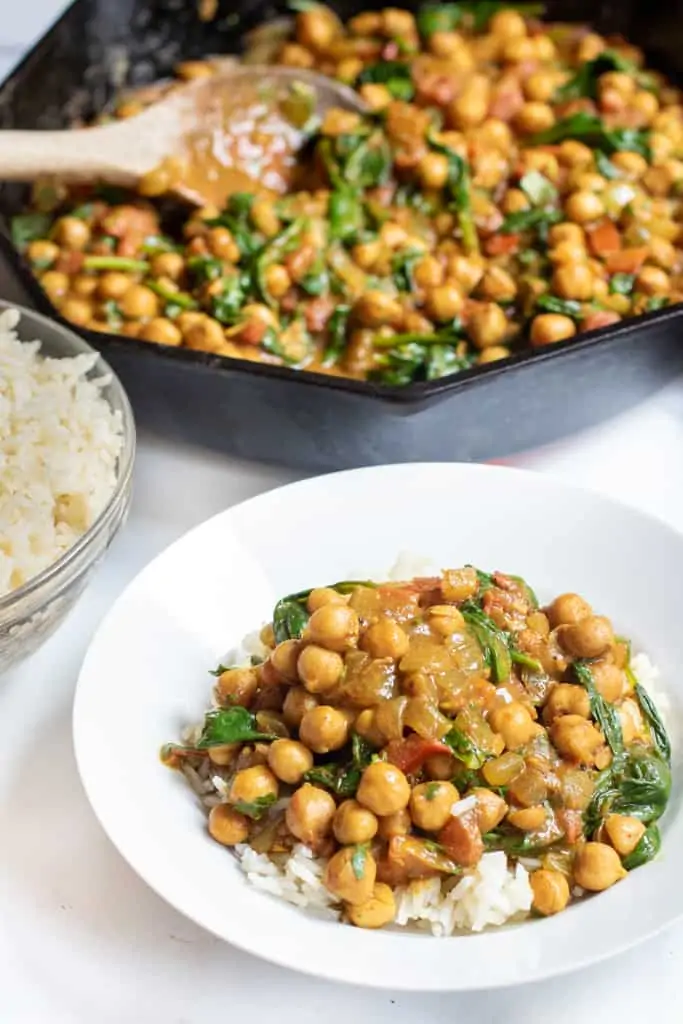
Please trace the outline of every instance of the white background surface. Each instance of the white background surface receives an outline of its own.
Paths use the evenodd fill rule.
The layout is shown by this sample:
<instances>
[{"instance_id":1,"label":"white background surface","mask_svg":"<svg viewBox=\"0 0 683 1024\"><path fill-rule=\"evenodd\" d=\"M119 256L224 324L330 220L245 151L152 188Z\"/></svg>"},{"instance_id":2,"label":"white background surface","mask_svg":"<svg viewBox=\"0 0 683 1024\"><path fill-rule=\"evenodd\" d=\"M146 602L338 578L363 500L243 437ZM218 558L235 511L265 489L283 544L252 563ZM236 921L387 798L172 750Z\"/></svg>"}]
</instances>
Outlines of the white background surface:
<instances>
[{"instance_id":1,"label":"white background surface","mask_svg":"<svg viewBox=\"0 0 683 1024\"><path fill-rule=\"evenodd\" d=\"M191 526L235 502L296 478L291 471L246 464L144 435L140 438L133 515L94 583L62 630L29 662L0 680L0 1024L214 1024L249 1014L251 1020L284 1024L347 1024L349 1020L364 1024L576 1024L580 1021L633 1024L660 1019L680 1020L680 979L683 972L683 923L642 947L583 973L530 987L461 996L397 995L332 985L268 966L211 938L170 909L140 882L111 846L90 811L76 773L71 744L70 715L73 690L80 663L94 629L124 585L155 554ZM683 530L683 380L678 380L649 402L597 429L513 462L605 491L652 512ZM28 0L22 5L0 0L0 75L63 6L55 0ZM19 298L5 272L0 274L0 296Z\"/></svg>"}]
</instances>

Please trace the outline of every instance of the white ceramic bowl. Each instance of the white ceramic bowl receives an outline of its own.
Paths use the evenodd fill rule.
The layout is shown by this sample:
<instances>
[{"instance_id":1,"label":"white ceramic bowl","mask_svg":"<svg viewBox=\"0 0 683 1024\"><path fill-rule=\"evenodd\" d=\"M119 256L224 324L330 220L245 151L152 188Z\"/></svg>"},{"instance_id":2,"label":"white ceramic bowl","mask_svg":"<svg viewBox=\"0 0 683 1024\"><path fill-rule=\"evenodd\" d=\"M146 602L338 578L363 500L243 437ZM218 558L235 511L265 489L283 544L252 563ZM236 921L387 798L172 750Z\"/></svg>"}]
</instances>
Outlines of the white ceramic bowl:
<instances>
[{"instance_id":1,"label":"white ceramic bowl","mask_svg":"<svg viewBox=\"0 0 683 1024\"><path fill-rule=\"evenodd\" d=\"M678 568L683 562L683 538L658 521L591 492L577 490L546 477L495 467L443 464L369 468L313 479L274 491L225 512L189 533L149 565L118 600L94 639L78 682L74 715L75 750L85 789L104 828L132 867L174 907L216 935L271 961L328 978L395 989L432 990L478 989L540 979L601 960L655 933L683 914L683 896L678 867L683 840L680 788L681 637ZM183 777L160 765L159 746L178 737L183 725L200 719L210 694L209 669L244 636L269 618L278 596L338 579L384 576L402 552L416 553L443 567L467 563L523 575L544 599L563 591L580 591L658 664L673 707L668 718L674 749L674 788L663 826L662 855L605 893L578 904L558 916L475 935L438 939L402 930L371 932L323 921L249 888L230 853L207 837L204 817Z\"/></svg>"}]
</instances>

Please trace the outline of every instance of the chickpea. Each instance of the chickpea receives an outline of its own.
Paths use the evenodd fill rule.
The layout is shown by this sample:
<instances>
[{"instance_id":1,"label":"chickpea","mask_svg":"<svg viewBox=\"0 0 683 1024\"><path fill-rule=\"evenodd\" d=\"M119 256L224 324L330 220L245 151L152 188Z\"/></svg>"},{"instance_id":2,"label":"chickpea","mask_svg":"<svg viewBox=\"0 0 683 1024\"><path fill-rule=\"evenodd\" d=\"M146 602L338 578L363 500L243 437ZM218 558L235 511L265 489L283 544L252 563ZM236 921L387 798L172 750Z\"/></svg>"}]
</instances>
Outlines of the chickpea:
<instances>
[{"instance_id":1,"label":"chickpea","mask_svg":"<svg viewBox=\"0 0 683 1024\"><path fill-rule=\"evenodd\" d=\"M515 126L522 134L533 134L545 131L555 124L555 115L552 107L546 103L535 101L527 101L515 117Z\"/></svg>"},{"instance_id":2,"label":"chickpea","mask_svg":"<svg viewBox=\"0 0 683 1024\"><path fill-rule=\"evenodd\" d=\"M526 23L521 14L512 9L505 9L495 13L490 19L487 31L496 36L506 39L510 39L526 37L527 33L527 28Z\"/></svg>"},{"instance_id":3,"label":"chickpea","mask_svg":"<svg viewBox=\"0 0 683 1024\"><path fill-rule=\"evenodd\" d=\"M595 726L584 718L575 714L567 714L559 717L551 724L550 733L552 742L561 755L580 764L591 765L595 763L596 755L603 744L603 737Z\"/></svg>"},{"instance_id":4,"label":"chickpea","mask_svg":"<svg viewBox=\"0 0 683 1024\"><path fill-rule=\"evenodd\" d=\"M418 785L412 790L409 807L412 820L417 827L429 831L438 831L445 826L451 815L451 808L459 799L458 790L449 782L432 781Z\"/></svg>"},{"instance_id":5,"label":"chickpea","mask_svg":"<svg viewBox=\"0 0 683 1024\"><path fill-rule=\"evenodd\" d=\"M362 98L371 110L377 112L381 111L387 108L392 101L392 94L386 86L378 83L366 83L361 85L359 91Z\"/></svg>"},{"instance_id":6,"label":"chickpea","mask_svg":"<svg viewBox=\"0 0 683 1024\"><path fill-rule=\"evenodd\" d=\"M176 282L181 278L185 268L185 263L181 254L173 252L158 253L153 258L151 266L152 273L156 277L166 277Z\"/></svg>"},{"instance_id":7,"label":"chickpea","mask_svg":"<svg viewBox=\"0 0 683 1024\"><path fill-rule=\"evenodd\" d=\"M325 604L312 614L308 624L308 638L314 643L333 651L342 652L356 645L360 628L358 616L354 610L345 604Z\"/></svg>"},{"instance_id":8,"label":"chickpea","mask_svg":"<svg viewBox=\"0 0 683 1024\"><path fill-rule=\"evenodd\" d=\"M448 270L449 275L458 285L464 294L470 294L480 281L484 273L484 263L480 257L468 257L459 254L449 259Z\"/></svg>"},{"instance_id":9,"label":"chickpea","mask_svg":"<svg viewBox=\"0 0 683 1024\"><path fill-rule=\"evenodd\" d=\"M363 903L358 905L348 904L346 911L349 920L354 926L371 929L381 928L395 919L396 905L393 891L389 885L382 883L376 883L371 897Z\"/></svg>"},{"instance_id":10,"label":"chickpea","mask_svg":"<svg viewBox=\"0 0 683 1024\"><path fill-rule=\"evenodd\" d=\"M650 266L646 266L641 269L636 278L635 289L649 295L667 295L671 290L671 282L667 273L659 267Z\"/></svg>"},{"instance_id":11,"label":"chickpea","mask_svg":"<svg viewBox=\"0 0 683 1024\"><path fill-rule=\"evenodd\" d=\"M586 719L590 718L591 711L589 694L582 686L565 683L557 683L552 688L546 702L542 718L547 725L563 715L577 715Z\"/></svg>"},{"instance_id":12,"label":"chickpea","mask_svg":"<svg viewBox=\"0 0 683 1024\"><path fill-rule=\"evenodd\" d=\"M382 16L380 12L370 11L365 11L349 19L347 27L352 34L359 36L371 36L380 34L382 27Z\"/></svg>"},{"instance_id":13,"label":"chickpea","mask_svg":"<svg viewBox=\"0 0 683 1024\"><path fill-rule=\"evenodd\" d=\"M605 214L605 208L601 198L593 192L585 190L580 190L570 194L565 201L565 213L568 218L575 223L582 224L597 220Z\"/></svg>"},{"instance_id":14,"label":"chickpea","mask_svg":"<svg viewBox=\"0 0 683 1024\"><path fill-rule=\"evenodd\" d=\"M279 62L286 66L307 69L313 68L315 62L315 58L313 53L297 43L286 43L280 51L279 58Z\"/></svg>"},{"instance_id":15,"label":"chickpea","mask_svg":"<svg viewBox=\"0 0 683 1024\"><path fill-rule=\"evenodd\" d=\"M624 671L616 665L608 662L602 663L594 663L590 666L592 675L596 688L605 701L613 703L621 697L624 689Z\"/></svg>"},{"instance_id":16,"label":"chickpea","mask_svg":"<svg viewBox=\"0 0 683 1024\"><path fill-rule=\"evenodd\" d=\"M649 247L650 249L649 260L664 270L671 270L674 266L677 260L677 255L676 250L670 241L664 238L653 236L650 240Z\"/></svg>"},{"instance_id":17,"label":"chickpea","mask_svg":"<svg viewBox=\"0 0 683 1024\"><path fill-rule=\"evenodd\" d=\"M296 24L296 35L297 41L310 50L324 53L332 42L340 33L341 26L334 12L329 8L323 5L317 5L308 10L302 11L297 15Z\"/></svg>"},{"instance_id":18,"label":"chickpea","mask_svg":"<svg viewBox=\"0 0 683 1024\"><path fill-rule=\"evenodd\" d=\"M575 336L576 332L576 326L573 320L565 315L557 314L540 314L535 317L532 322L530 335L531 345L540 346L561 342Z\"/></svg>"},{"instance_id":19,"label":"chickpea","mask_svg":"<svg viewBox=\"0 0 683 1024\"><path fill-rule=\"evenodd\" d=\"M327 753L341 748L348 741L350 725L348 718L340 709L327 705L319 705L304 714L299 727L300 740L316 753Z\"/></svg>"},{"instance_id":20,"label":"chickpea","mask_svg":"<svg viewBox=\"0 0 683 1024\"><path fill-rule=\"evenodd\" d=\"M313 756L306 746L294 740L284 738L273 741L268 750L268 765L279 780L291 785L299 785L305 773L313 767Z\"/></svg>"},{"instance_id":21,"label":"chickpea","mask_svg":"<svg viewBox=\"0 0 683 1024\"><path fill-rule=\"evenodd\" d=\"M491 713L489 721L494 731L501 735L508 750L513 750L529 742L534 735L538 732L540 727L534 722L527 707L519 702L512 702L495 708Z\"/></svg>"},{"instance_id":22,"label":"chickpea","mask_svg":"<svg viewBox=\"0 0 683 1024\"><path fill-rule=\"evenodd\" d=\"M625 877L626 872L622 865L617 853L612 847L600 842L588 842L577 851L573 869L574 879L576 884L589 891L603 891Z\"/></svg>"},{"instance_id":23,"label":"chickpea","mask_svg":"<svg viewBox=\"0 0 683 1024\"><path fill-rule=\"evenodd\" d=\"M548 69L540 69L527 77L523 84L524 93L528 100L544 103L551 102L558 86L557 75L552 71Z\"/></svg>"},{"instance_id":24,"label":"chickpea","mask_svg":"<svg viewBox=\"0 0 683 1024\"><path fill-rule=\"evenodd\" d=\"M219 804L210 810L208 822L208 829L211 836L219 843L226 846L233 846L246 841L249 833L249 822L247 817L235 809L226 804Z\"/></svg>"},{"instance_id":25,"label":"chickpea","mask_svg":"<svg viewBox=\"0 0 683 1024\"><path fill-rule=\"evenodd\" d=\"M392 814L378 818L379 824L378 833L379 837L387 841L395 836L410 834L412 827L412 822L408 809L405 808Z\"/></svg>"},{"instance_id":26,"label":"chickpea","mask_svg":"<svg viewBox=\"0 0 683 1024\"><path fill-rule=\"evenodd\" d=\"M267 267L264 274L265 285L268 292L274 299L282 298L289 290L292 284L289 273L284 265L275 263Z\"/></svg>"},{"instance_id":27,"label":"chickpea","mask_svg":"<svg viewBox=\"0 0 683 1024\"><path fill-rule=\"evenodd\" d=\"M298 681L297 664L301 649L299 640L289 639L278 644L271 653L269 660L278 676L285 682L294 683Z\"/></svg>"},{"instance_id":28,"label":"chickpea","mask_svg":"<svg viewBox=\"0 0 683 1024\"><path fill-rule=\"evenodd\" d=\"M556 597L547 610L548 619L552 628L566 624L575 624L588 617L592 614L592 607L580 595L573 593L566 593Z\"/></svg>"},{"instance_id":29,"label":"chickpea","mask_svg":"<svg viewBox=\"0 0 683 1024\"><path fill-rule=\"evenodd\" d=\"M502 56L506 62L514 64L521 64L535 59L535 47L533 41L528 38L515 38L507 39L502 50Z\"/></svg>"},{"instance_id":30,"label":"chickpea","mask_svg":"<svg viewBox=\"0 0 683 1024\"><path fill-rule=\"evenodd\" d=\"M584 63L593 60L605 50L606 44L604 38L596 33L587 33L580 41L577 50L576 58L579 63Z\"/></svg>"},{"instance_id":31,"label":"chickpea","mask_svg":"<svg viewBox=\"0 0 683 1024\"><path fill-rule=\"evenodd\" d=\"M390 618L384 618L370 626L361 637L360 647L367 652L374 658L390 658L394 660L399 660L407 653L409 645L409 638L400 625Z\"/></svg>"},{"instance_id":32,"label":"chickpea","mask_svg":"<svg viewBox=\"0 0 683 1024\"><path fill-rule=\"evenodd\" d=\"M347 846L338 851L327 863L323 878L323 884L335 897L353 905L361 905L367 902L373 894L376 878L376 862L371 853L365 850Z\"/></svg>"},{"instance_id":33,"label":"chickpea","mask_svg":"<svg viewBox=\"0 0 683 1024\"><path fill-rule=\"evenodd\" d=\"M585 249L586 241L585 231L580 225L568 222L563 222L552 226L549 232L549 243L554 247L566 242L571 244L579 248Z\"/></svg>"},{"instance_id":34,"label":"chickpea","mask_svg":"<svg viewBox=\"0 0 683 1024\"><path fill-rule=\"evenodd\" d=\"M432 289L442 284L444 277L444 270L441 264L437 258L433 256L427 255L421 259L415 264L413 272L413 279L418 287Z\"/></svg>"},{"instance_id":35,"label":"chickpea","mask_svg":"<svg viewBox=\"0 0 683 1024\"><path fill-rule=\"evenodd\" d=\"M573 140L566 140L560 144L560 162L567 166L571 166L592 165L594 158L593 151L586 144Z\"/></svg>"},{"instance_id":36,"label":"chickpea","mask_svg":"<svg viewBox=\"0 0 683 1024\"><path fill-rule=\"evenodd\" d=\"M240 251L230 231L224 227L218 226L210 229L207 236L207 241L209 249L213 256L231 263L237 262L240 257Z\"/></svg>"},{"instance_id":37,"label":"chickpea","mask_svg":"<svg viewBox=\"0 0 683 1024\"><path fill-rule=\"evenodd\" d=\"M579 191L600 192L604 190L608 183L606 178L599 174L579 167L570 172L567 181L568 189Z\"/></svg>"},{"instance_id":38,"label":"chickpea","mask_svg":"<svg viewBox=\"0 0 683 1024\"><path fill-rule=\"evenodd\" d=\"M383 733L379 728L377 724L374 708L367 708L359 713L354 724L355 731L369 743L375 747L382 747L386 741Z\"/></svg>"},{"instance_id":39,"label":"chickpea","mask_svg":"<svg viewBox=\"0 0 683 1024\"><path fill-rule=\"evenodd\" d=\"M139 335L141 339L151 342L171 346L179 346L182 342L182 333L171 320L161 317L156 317L144 325Z\"/></svg>"},{"instance_id":40,"label":"chickpea","mask_svg":"<svg viewBox=\"0 0 683 1024\"><path fill-rule=\"evenodd\" d=\"M343 801L337 809L333 822L333 832L338 842L345 845L360 844L368 842L377 834L379 823L377 817L369 810L353 799Z\"/></svg>"},{"instance_id":41,"label":"chickpea","mask_svg":"<svg viewBox=\"0 0 683 1024\"><path fill-rule=\"evenodd\" d=\"M269 768L264 765L260 764L238 771L233 778L229 792L229 802L235 804L240 802L249 803L265 797L278 797L278 781Z\"/></svg>"},{"instance_id":42,"label":"chickpea","mask_svg":"<svg viewBox=\"0 0 683 1024\"><path fill-rule=\"evenodd\" d=\"M91 230L87 222L77 217L65 216L58 219L53 232L55 241L66 249L78 251L83 250L91 238Z\"/></svg>"},{"instance_id":43,"label":"chickpea","mask_svg":"<svg viewBox=\"0 0 683 1024\"><path fill-rule=\"evenodd\" d=\"M231 668L223 672L218 678L215 689L216 697L219 703L229 706L237 704L248 707L252 701L258 687L258 675L254 668Z\"/></svg>"},{"instance_id":44,"label":"chickpea","mask_svg":"<svg viewBox=\"0 0 683 1024\"><path fill-rule=\"evenodd\" d=\"M601 657L611 648L614 642L614 635L611 623L606 617L590 615L573 624L568 625L558 632L558 638L561 645L569 654L575 657L592 659Z\"/></svg>"},{"instance_id":45,"label":"chickpea","mask_svg":"<svg viewBox=\"0 0 683 1024\"><path fill-rule=\"evenodd\" d=\"M98 284L98 277L94 274L85 273L74 276L71 280L71 291L76 295L82 298L90 298L95 294Z\"/></svg>"},{"instance_id":46,"label":"chickpea","mask_svg":"<svg viewBox=\"0 0 683 1024\"><path fill-rule=\"evenodd\" d=\"M654 93L644 90L638 90L631 99L629 106L640 113L645 123L649 124L659 111L659 101Z\"/></svg>"},{"instance_id":47,"label":"chickpea","mask_svg":"<svg viewBox=\"0 0 683 1024\"><path fill-rule=\"evenodd\" d=\"M421 158L417 168L417 173L422 184L425 188L432 189L440 189L444 187L449 177L449 164L448 159L445 155L437 153L427 153Z\"/></svg>"},{"instance_id":48,"label":"chickpea","mask_svg":"<svg viewBox=\"0 0 683 1024\"><path fill-rule=\"evenodd\" d=\"M339 683L344 671L344 663L342 657L336 652L314 644L310 644L302 650L298 657L297 668L298 674L306 689L311 693L324 693L333 689Z\"/></svg>"},{"instance_id":49,"label":"chickpea","mask_svg":"<svg viewBox=\"0 0 683 1024\"><path fill-rule=\"evenodd\" d=\"M156 294L146 286L139 284L132 284L121 298L119 304L124 316L134 319L151 318L157 316L159 311L159 300Z\"/></svg>"},{"instance_id":50,"label":"chickpea","mask_svg":"<svg viewBox=\"0 0 683 1024\"><path fill-rule=\"evenodd\" d=\"M335 801L329 793L315 786L306 783L294 792L286 808L285 819L287 827L291 833L304 844L314 849L329 835L336 810Z\"/></svg>"},{"instance_id":51,"label":"chickpea","mask_svg":"<svg viewBox=\"0 0 683 1024\"><path fill-rule=\"evenodd\" d=\"M91 303L87 299L78 297L68 297L63 302L60 307L61 314L68 320L77 325L84 326L88 324L93 315L93 308Z\"/></svg>"},{"instance_id":52,"label":"chickpea","mask_svg":"<svg viewBox=\"0 0 683 1024\"><path fill-rule=\"evenodd\" d=\"M283 706L283 715L286 724L293 728L298 728L305 714L318 706L318 701L314 695L306 691L303 687L296 686L288 689L285 698Z\"/></svg>"},{"instance_id":53,"label":"chickpea","mask_svg":"<svg viewBox=\"0 0 683 1024\"><path fill-rule=\"evenodd\" d=\"M536 831L542 828L546 822L547 812L543 806L531 806L531 807L509 810L507 818L510 824L522 831Z\"/></svg>"},{"instance_id":54,"label":"chickpea","mask_svg":"<svg viewBox=\"0 0 683 1024\"><path fill-rule=\"evenodd\" d=\"M40 281L42 287L51 301L55 304L66 295L69 289L69 279L67 275L58 271L48 270L41 276Z\"/></svg>"},{"instance_id":55,"label":"chickpea","mask_svg":"<svg viewBox=\"0 0 683 1024\"><path fill-rule=\"evenodd\" d=\"M530 209L530 203L525 193L521 189L511 188L506 192L502 202L502 208L504 213L508 214Z\"/></svg>"},{"instance_id":56,"label":"chickpea","mask_svg":"<svg viewBox=\"0 0 683 1024\"><path fill-rule=\"evenodd\" d=\"M463 633L465 629L465 622L462 613L454 605L433 605L428 610L430 629L440 635L445 637L450 636L457 632Z\"/></svg>"},{"instance_id":57,"label":"chickpea","mask_svg":"<svg viewBox=\"0 0 683 1024\"><path fill-rule=\"evenodd\" d=\"M251 207L250 217L254 227L268 238L272 237L278 233L281 229L281 222L271 201L263 199L257 199Z\"/></svg>"},{"instance_id":58,"label":"chickpea","mask_svg":"<svg viewBox=\"0 0 683 1024\"><path fill-rule=\"evenodd\" d=\"M504 312L496 303L488 303L481 308L476 310L470 318L467 325L468 333L475 347L481 350L501 343L506 337L508 330L508 322Z\"/></svg>"},{"instance_id":59,"label":"chickpea","mask_svg":"<svg viewBox=\"0 0 683 1024\"><path fill-rule=\"evenodd\" d=\"M504 818L508 810L508 806L502 797L488 789L478 787L471 790L467 795L475 796L477 801L477 822L480 832L484 834L494 829Z\"/></svg>"},{"instance_id":60,"label":"chickpea","mask_svg":"<svg viewBox=\"0 0 683 1024\"><path fill-rule=\"evenodd\" d=\"M30 243L27 249L27 255L30 262L45 269L56 261L59 255L60 251L58 246L53 242L43 239L39 239Z\"/></svg>"},{"instance_id":61,"label":"chickpea","mask_svg":"<svg viewBox=\"0 0 683 1024\"><path fill-rule=\"evenodd\" d=\"M640 841L646 830L645 825L638 819L634 817L616 814L609 814L605 820L604 825L605 832L617 853L622 857L626 856L633 852Z\"/></svg>"},{"instance_id":62,"label":"chickpea","mask_svg":"<svg viewBox=\"0 0 683 1024\"><path fill-rule=\"evenodd\" d=\"M201 318L194 322L187 330L182 330L186 346L195 350L219 353L223 350L226 340L224 330L218 321L210 317L201 315Z\"/></svg>"},{"instance_id":63,"label":"chickpea","mask_svg":"<svg viewBox=\"0 0 683 1024\"><path fill-rule=\"evenodd\" d=\"M472 128L481 124L486 118L489 105L488 92L477 88L470 88L465 90L450 103L448 110L452 124L459 129L463 130Z\"/></svg>"},{"instance_id":64,"label":"chickpea","mask_svg":"<svg viewBox=\"0 0 683 1024\"><path fill-rule=\"evenodd\" d=\"M564 875L558 871L547 869L540 869L531 873L529 880L533 894L533 907L536 911L544 916L549 916L564 910L570 900L570 891L568 882Z\"/></svg>"},{"instance_id":65,"label":"chickpea","mask_svg":"<svg viewBox=\"0 0 683 1024\"><path fill-rule=\"evenodd\" d=\"M440 780L449 780L455 773L457 765L454 757L449 754L436 754L428 758L425 763L425 770L428 778Z\"/></svg>"},{"instance_id":66,"label":"chickpea","mask_svg":"<svg viewBox=\"0 0 683 1024\"><path fill-rule=\"evenodd\" d=\"M491 266L484 275L479 287L479 291L484 298L499 302L511 301L517 295L517 286L514 279L510 273L501 267L497 266Z\"/></svg>"},{"instance_id":67,"label":"chickpea","mask_svg":"<svg viewBox=\"0 0 683 1024\"><path fill-rule=\"evenodd\" d=\"M368 766L363 773L357 793L357 800L379 816L391 815L407 807L411 796L410 786L403 772L395 766L387 762L377 761Z\"/></svg>"},{"instance_id":68,"label":"chickpea","mask_svg":"<svg viewBox=\"0 0 683 1024\"><path fill-rule=\"evenodd\" d=\"M614 153L610 158L611 162L626 176L632 180L637 180L641 178L647 170L648 164L644 157L638 153L627 151Z\"/></svg>"},{"instance_id":69,"label":"chickpea","mask_svg":"<svg viewBox=\"0 0 683 1024\"><path fill-rule=\"evenodd\" d=\"M628 747L638 736L642 731L643 725L638 703L630 699L625 699L618 709L618 713L624 744Z\"/></svg>"},{"instance_id":70,"label":"chickpea","mask_svg":"<svg viewBox=\"0 0 683 1024\"><path fill-rule=\"evenodd\" d=\"M587 301L593 297L594 291L594 277L588 266L584 264L569 264L563 263L556 267L552 279L552 288L555 293L563 298L581 301Z\"/></svg>"},{"instance_id":71,"label":"chickpea","mask_svg":"<svg viewBox=\"0 0 683 1024\"><path fill-rule=\"evenodd\" d=\"M400 303L389 295L377 290L369 290L362 295L355 304L354 311L359 322L365 326L378 327L385 325L396 325L400 322L403 312Z\"/></svg>"},{"instance_id":72,"label":"chickpea","mask_svg":"<svg viewBox=\"0 0 683 1024\"><path fill-rule=\"evenodd\" d=\"M428 315L437 322L448 322L461 313L464 303L464 298L460 289L453 281L433 288L428 292L426 302L426 310Z\"/></svg>"}]
</instances>

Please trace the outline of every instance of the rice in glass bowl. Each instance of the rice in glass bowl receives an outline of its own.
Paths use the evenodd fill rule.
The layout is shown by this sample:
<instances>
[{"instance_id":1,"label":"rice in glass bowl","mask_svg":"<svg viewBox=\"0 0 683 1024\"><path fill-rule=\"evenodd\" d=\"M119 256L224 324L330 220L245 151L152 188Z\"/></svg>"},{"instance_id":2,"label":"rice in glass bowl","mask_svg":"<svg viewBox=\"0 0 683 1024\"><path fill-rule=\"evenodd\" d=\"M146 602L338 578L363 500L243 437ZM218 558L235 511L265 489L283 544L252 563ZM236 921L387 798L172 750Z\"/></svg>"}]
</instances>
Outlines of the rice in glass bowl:
<instances>
[{"instance_id":1,"label":"rice in glass bowl","mask_svg":"<svg viewBox=\"0 0 683 1024\"><path fill-rule=\"evenodd\" d=\"M123 387L99 354L68 329L32 311L0 301L0 673L31 653L55 630L85 588L94 569L127 516L130 503L136 431L132 412Z\"/></svg>"}]
</instances>

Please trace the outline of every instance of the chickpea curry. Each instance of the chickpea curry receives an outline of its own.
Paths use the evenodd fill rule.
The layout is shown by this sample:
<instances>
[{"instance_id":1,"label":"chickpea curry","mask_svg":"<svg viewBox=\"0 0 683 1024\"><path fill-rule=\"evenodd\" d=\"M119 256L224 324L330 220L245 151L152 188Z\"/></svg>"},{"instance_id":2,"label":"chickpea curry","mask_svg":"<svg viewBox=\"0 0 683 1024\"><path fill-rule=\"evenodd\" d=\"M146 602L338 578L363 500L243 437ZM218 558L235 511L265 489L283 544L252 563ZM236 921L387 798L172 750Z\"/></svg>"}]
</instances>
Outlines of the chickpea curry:
<instances>
[{"instance_id":1,"label":"chickpea curry","mask_svg":"<svg viewBox=\"0 0 683 1024\"><path fill-rule=\"evenodd\" d=\"M270 198L237 191L223 205L168 217L157 196L170 185L163 167L141 181L145 199L103 188L38 188L31 211L14 219L14 236L54 306L75 325L159 344L397 385L438 378L527 349L543 347L678 302L682 298L681 219L683 212L683 105L680 91L657 72L644 70L642 52L619 37L604 37L581 26L542 22L537 5L452 3L423 5L416 13L395 8L360 13L344 25L329 7L305 1L283 38L277 38L257 59L322 72L358 89L368 106L368 116L335 109L307 122L308 138L288 195ZM213 74L221 60L180 65L181 78ZM115 116L135 115L155 93L123 100Z\"/></svg>"},{"instance_id":2,"label":"chickpea curry","mask_svg":"<svg viewBox=\"0 0 683 1024\"><path fill-rule=\"evenodd\" d=\"M615 635L611 622L575 593L563 593L541 610L532 590L521 577L465 567L401 583L343 583L294 594L280 600L261 636L268 654L248 667L217 668L213 707L190 746L165 746L161 758L174 768L207 764L224 780L223 799L209 810L209 835L228 848L246 844L278 861L302 843L325 861L323 883L353 925L377 929L395 920L397 888L418 879L441 879L445 891L474 869L487 851L503 851L510 866L527 865L536 914L554 915L585 894L603 891L655 856L661 844L657 822L666 808L670 790L670 744L657 708L632 671L629 642Z\"/></svg>"}]
</instances>

